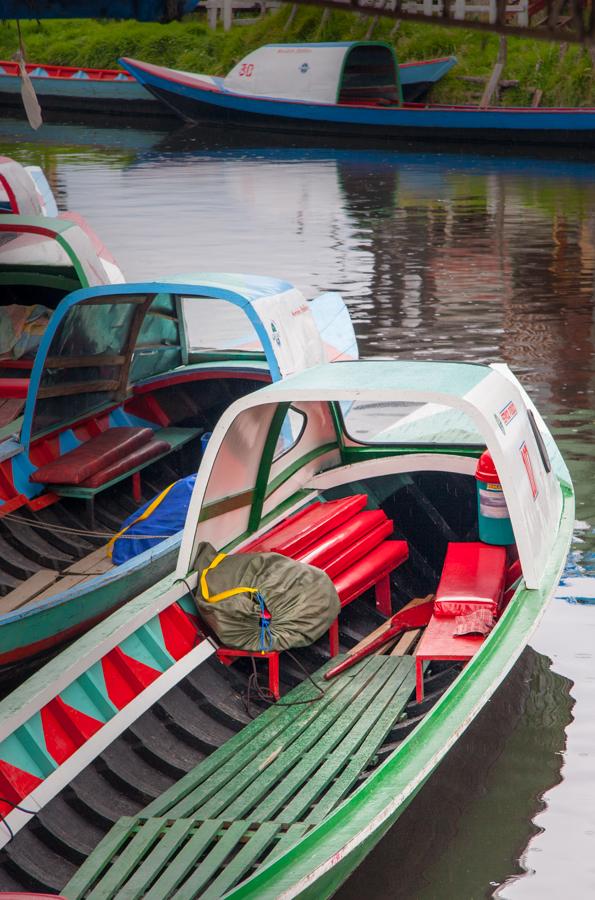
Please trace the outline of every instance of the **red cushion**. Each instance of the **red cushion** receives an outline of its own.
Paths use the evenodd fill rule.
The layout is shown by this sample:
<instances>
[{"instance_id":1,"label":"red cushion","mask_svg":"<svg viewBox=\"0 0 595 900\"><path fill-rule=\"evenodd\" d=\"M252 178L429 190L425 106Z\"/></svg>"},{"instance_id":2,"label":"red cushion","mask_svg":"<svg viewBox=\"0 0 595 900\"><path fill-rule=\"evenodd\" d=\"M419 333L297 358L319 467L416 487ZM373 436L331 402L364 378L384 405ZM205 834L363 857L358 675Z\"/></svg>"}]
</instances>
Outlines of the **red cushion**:
<instances>
[{"instance_id":1,"label":"red cushion","mask_svg":"<svg viewBox=\"0 0 595 900\"><path fill-rule=\"evenodd\" d=\"M26 399L29 385L29 378L0 378L0 398L17 399Z\"/></svg>"},{"instance_id":2,"label":"red cushion","mask_svg":"<svg viewBox=\"0 0 595 900\"><path fill-rule=\"evenodd\" d=\"M80 483L80 487L99 487L120 475L143 464L149 460L171 451L171 446L167 441L154 439L125 456L99 472L94 473L91 477Z\"/></svg>"},{"instance_id":3,"label":"red cushion","mask_svg":"<svg viewBox=\"0 0 595 900\"><path fill-rule=\"evenodd\" d=\"M243 551L276 552L294 558L317 543L321 537L350 519L367 504L367 495L354 495L349 497L324 503L315 503L296 515L288 518L262 537L243 549Z\"/></svg>"},{"instance_id":4,"label":"red cushion","mask_svg":"<svg viewBox=\"0 0 595 900\"><path fill-rule=\"evenodd\" d=\"M385 575L389 573L408 558L408 545L406 541L394 541L386 540L362 559L333 579L342 606L347 604L373 586Z\"/></svg>"},{"instance_id":5,"label":"red cushion","mask_svg":"<svg viewBox=\"0 0 595 900\"><path fill-rule=\"evenodd\" d=\"M299 560L322 569L333 578L369 552L393 532L393 524L380 509L359 512L355 517L337 528L304 554L298 556Z\"/></svg>"},{"instance_id":6,"label":"red cushion","mask_svg":"<svg viewBox=\"0 0 595 900\"><path fill-rule=\"evenodd\" d=\"M490 545L479 542L470 543L449 543L438 588L435 596L434 614L439 617L452 617L469 613L478 608L487 608L496 617L502 598L506 569L506 551L504 547Z\"/></svg>"},{"instance_id":7,"label":"red cushion","mask_svg":"<svg viewBox=\"0 0 595 900\"><path fill-rule=\"evenodd\" d=\"M96 473L102 471L152 439L154 433L150 428L134 427L114 427L91 438L76 448L64 454L55 460L39 467L30 477L31 481L49 484L80 485Z\"/></svg>"}]
</instances>

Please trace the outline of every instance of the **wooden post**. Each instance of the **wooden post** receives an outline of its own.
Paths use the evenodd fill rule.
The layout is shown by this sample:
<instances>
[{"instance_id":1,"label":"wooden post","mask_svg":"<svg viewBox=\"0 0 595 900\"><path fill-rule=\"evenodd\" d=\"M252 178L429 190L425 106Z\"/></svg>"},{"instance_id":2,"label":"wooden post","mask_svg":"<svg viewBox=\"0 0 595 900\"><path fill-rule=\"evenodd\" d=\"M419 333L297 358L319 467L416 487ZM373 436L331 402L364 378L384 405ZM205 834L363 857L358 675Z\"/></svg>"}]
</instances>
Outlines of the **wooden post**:
<instances>
[{"instance_id":1,"label":"wooden post","mask_svg":"<svg viewBox=\"0 0 595 900\"><path fill-rule=\"evenodd\" d=\"M232 26L233 11L232 0L223 0L223 26L225 31L229 31Z\"/></svg>"},{"instance_id":2,"label":"wooden post","mask_svg":"<svg viewBox=\"0 0 595 900\"><path fill-rule=\"evenodd\" d=\"M288 17L283 28L283 33L287 32L293 23L294 20L297 13L298 8L298 4L294 3L292 6Z\"/></svg>"},{"instance_id":3,"label":"wooden post","mask_svg":"<svg viewBox=\"0 0 595 900\"><path fill-rule=\"evenodd\" d=\"M495 92L497 92L500 79L506 62L507 52L507 39L501 36L499 46L497 60L485 89L479 105L480 110L488 107Z\"/></svg>"}]
</instances>

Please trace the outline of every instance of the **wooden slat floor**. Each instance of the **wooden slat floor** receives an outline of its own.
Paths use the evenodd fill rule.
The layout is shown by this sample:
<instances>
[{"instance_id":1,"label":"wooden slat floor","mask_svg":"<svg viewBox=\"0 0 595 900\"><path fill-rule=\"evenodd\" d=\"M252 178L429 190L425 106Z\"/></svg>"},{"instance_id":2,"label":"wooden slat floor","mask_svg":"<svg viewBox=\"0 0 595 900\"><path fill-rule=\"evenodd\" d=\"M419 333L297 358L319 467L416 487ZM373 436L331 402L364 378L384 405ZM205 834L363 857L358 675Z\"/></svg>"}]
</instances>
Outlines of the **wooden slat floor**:
<instances>
[{"instance_id":1,"label":"wooden slat floor","mask_svg":"<svg viewBox=\"0 0 595 900\"><path fill-rule=\"evenodd\" d=\"M141 814L120 819L62 891L67 898L160 898L219 897L250 874L255 866L287 848L333 811L360 779L405 708L415 686L414 659L408 656L372 656L328 683L322 677L326 668L337 664L337 657L317 672L312 681L305 681L251 722L143 810Z\"/></svg>"}]
</instances>

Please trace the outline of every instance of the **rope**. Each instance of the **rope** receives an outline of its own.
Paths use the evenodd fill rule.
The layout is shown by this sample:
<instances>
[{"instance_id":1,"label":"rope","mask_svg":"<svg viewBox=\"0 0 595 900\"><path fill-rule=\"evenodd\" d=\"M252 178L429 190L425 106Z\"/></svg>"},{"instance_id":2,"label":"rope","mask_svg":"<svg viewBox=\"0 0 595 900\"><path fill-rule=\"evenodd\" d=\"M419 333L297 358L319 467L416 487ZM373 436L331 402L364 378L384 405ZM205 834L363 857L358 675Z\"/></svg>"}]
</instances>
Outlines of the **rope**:
<instances>
[{"instance_id":1,"label":"rope","mask_svg":"<svg viewBox=\"0 0 595 900\"><path fill-rule=\"evenodd\" d=\"M5 803L11 806L15 809L30 815L36 815L37 810L33 810L27 809L9 799L4 797L0 797L0 803ZM0 822L2 822L8 831L11 839L14 839L14 833L4 814L0 813Z\"/></svg>"},{"instance_id":2,"label":"rope","mask_svg":"<svg viewBox=\"0 0 595 900\"><path fill-rule=\"evenodd\" d=\"M8 513L0 517L0 524L4 520L10 520L34 528L55 533L63 533L67 535L87 536L91 536L110 539L117 533L111 532L96 531L88 529L76 528L61 525L57 526L39 522L19 516L13 513ZM122 534L120 539L134 539L138 540L147 539L165 540L167 538L171 537L171 534L165 535L132 535Z\"/></svg>"}]
</instances>

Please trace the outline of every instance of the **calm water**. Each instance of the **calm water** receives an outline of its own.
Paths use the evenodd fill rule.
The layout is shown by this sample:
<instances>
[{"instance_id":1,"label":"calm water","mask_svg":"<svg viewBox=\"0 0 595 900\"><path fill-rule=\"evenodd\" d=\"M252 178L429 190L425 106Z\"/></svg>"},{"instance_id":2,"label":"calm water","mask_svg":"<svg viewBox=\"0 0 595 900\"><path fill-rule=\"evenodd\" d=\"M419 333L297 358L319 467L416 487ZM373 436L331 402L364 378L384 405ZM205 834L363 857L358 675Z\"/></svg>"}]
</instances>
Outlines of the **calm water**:
<instances>
[{"instance_id":1,"label":"calm water","mask_svg":"<svg viewBox=\"0 0 595 900\"><path fill-rule=\"evenodd\" d=\"M506 361L532 394L558 440L572 472L577 490L577 519L574 546L565 577L533 641L511 677L379 847L340 892L343 900L359 897L448 898L584 898L595 896L595 471L592 448L595 435L595 162L516 159L400 152L225 148L204 136L46 126L34 144L21 124L0 121L0 152L45 166L61 204L85 215L133 281L175 272L236 271L278 275L307 290L341 290L351 310L363 355L397 355L404 358Z\"/></svg>"}]
</instances>

